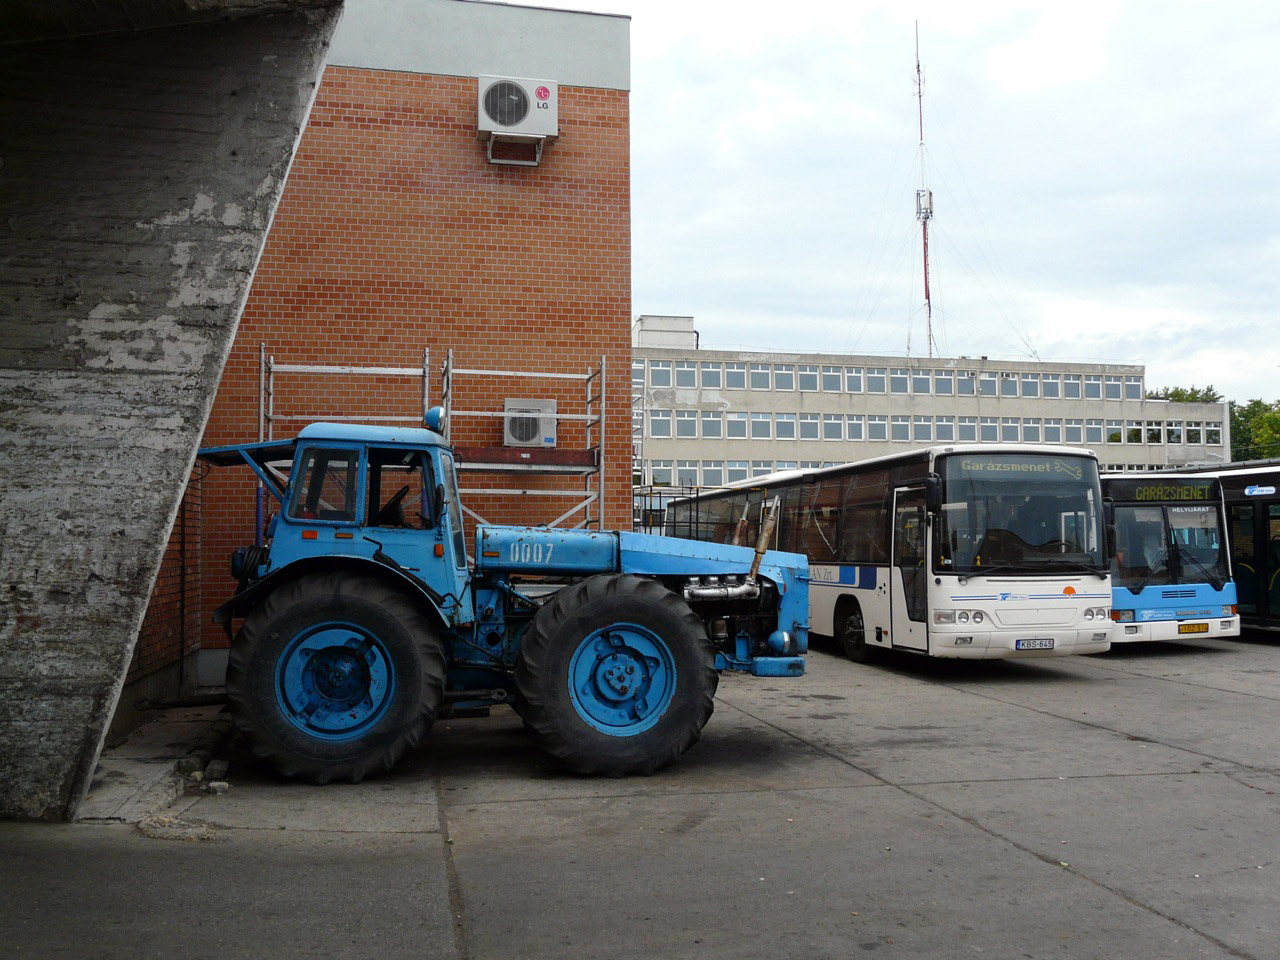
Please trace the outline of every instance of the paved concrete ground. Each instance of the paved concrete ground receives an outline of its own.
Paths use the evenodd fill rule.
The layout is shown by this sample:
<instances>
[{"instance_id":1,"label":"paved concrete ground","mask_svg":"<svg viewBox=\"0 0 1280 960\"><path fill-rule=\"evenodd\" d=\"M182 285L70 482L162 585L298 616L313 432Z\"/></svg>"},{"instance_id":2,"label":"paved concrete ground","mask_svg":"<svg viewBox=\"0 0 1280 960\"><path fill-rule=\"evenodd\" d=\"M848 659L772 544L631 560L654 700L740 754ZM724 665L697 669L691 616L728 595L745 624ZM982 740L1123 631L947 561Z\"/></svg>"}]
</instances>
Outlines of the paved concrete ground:
<instances>
[{"instance_id":1,"label":"paved concrete ground","mask_svg":"<svg viewBox=\"0 0 1280 960\"><path fill-rule=\"evenodd\" d=\"M802 681L726 677L702 742L676 767L647 779L603 780L565 776L534 752L513 714L439 724L427 746L385 778L357 786L310 787L276 781L232 751L229 793L185 796L141 828L120 822L139 806L117 796L90 809L101 819L72 826L0 825L0 935L5 957L398 957L492 960L587 957L818 958L870 955L906 958L1277 958L1280 949L1280 640L1258 633L1239 640L1190 642L1050 661L969 663L909 659L862 667L818 651ZM169 732L134 744L145 760Z\"/></svg>"}]
</instances>

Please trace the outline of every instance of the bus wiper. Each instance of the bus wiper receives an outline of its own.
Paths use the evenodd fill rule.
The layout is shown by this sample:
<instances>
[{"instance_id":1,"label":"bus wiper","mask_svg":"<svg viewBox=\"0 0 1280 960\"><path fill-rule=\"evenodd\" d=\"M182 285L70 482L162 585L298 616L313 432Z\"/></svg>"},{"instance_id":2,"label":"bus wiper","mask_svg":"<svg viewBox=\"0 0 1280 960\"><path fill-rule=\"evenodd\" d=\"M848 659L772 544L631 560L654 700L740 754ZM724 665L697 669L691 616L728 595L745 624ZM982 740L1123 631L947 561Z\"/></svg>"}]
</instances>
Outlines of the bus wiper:
<instances>
[{"instance_id":1,"label":"bus wiper","mask_svg":"<svg viewBox=\"0 0 1280 960\"><path fill-rule=\"evenodd\" d=\"M1088 572L1093 574L1104 580L1108 577L1108 572L1104 570L1100 570L1094 566L1074 559L1059 557L1050 557L1041 562L1046 565L1065 565L1072 568Z\"/></svg>"},{"instance_id":2,"label":"bus wiper","mask_svg":"<svg viewBox=\"0 0 1280 960\"><path fill-rule=\"evenodd\" d=\"M1167 567L1168 551L1167 547L1156 559L1154 563L1149 566L1147 574L1141 580L1136 587L1128 588L1135 593L1140 592L1156 574L1157 572L1168 573Z\"/></svg>"},{"instance_id":3,"label":"bus wiper","mask_svg":"<svg viewBox=\"0 0 1280 960\"><path fill-rule=\"evenodd\" d=\"M958 576L958 582L962 585L966 583L974 577L1006 571L1017 570L1021 568L1015 564L1006 563L985 567L975 568L968 572Z\"/></svg>"},{"instance_id":4,"label":"bus wiper","mask_svg":"<svg viewBox=\"0 0 1280 960\"><path fill-rule=\"evenodd\" d=\"M1188 552L1184 552L1180 547L1175 547L1179 562L1185 559L1189 559L1200 571L1207 579L1215 591L1221 590L1224 580L1220 578L1210 569L1206 567L1192 554Z\"/></svg>"}]
</instances>

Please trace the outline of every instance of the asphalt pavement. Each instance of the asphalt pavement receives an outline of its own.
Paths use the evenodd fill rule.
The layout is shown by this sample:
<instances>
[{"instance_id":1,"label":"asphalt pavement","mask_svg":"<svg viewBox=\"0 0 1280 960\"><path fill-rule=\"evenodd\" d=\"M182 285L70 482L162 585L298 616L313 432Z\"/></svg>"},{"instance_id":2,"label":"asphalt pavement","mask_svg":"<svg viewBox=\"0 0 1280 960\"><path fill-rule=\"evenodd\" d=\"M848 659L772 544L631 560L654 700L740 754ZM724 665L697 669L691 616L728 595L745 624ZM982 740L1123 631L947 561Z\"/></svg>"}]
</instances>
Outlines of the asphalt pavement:
<instances>
[{"instance_id":1,"label":"asphalt pavement","mask_svg":"<svg viewBox=\"0 0 1280 960\"><path fill-rule=\"evenodd\" d=\"M1242 638L1124 647L1100 656L983 663L901 658L860 666L818 649L800 681L724 676L704 739L676 766L648 778L604 779L567 775L534 749L514 713L439 722L426 744L388 776L356 785L309 786L280 781L226 739L226 721L213 710L171 711L107 754L78 824L0 824L0 941L11 958L445 958L449 960L840 957L1181 960L1185 958L1277 958L1280 950L1280 637L1254 632ZM226 789L174 773L202 767L210 756L227 760Z\"/></svg>"}]
</instances>

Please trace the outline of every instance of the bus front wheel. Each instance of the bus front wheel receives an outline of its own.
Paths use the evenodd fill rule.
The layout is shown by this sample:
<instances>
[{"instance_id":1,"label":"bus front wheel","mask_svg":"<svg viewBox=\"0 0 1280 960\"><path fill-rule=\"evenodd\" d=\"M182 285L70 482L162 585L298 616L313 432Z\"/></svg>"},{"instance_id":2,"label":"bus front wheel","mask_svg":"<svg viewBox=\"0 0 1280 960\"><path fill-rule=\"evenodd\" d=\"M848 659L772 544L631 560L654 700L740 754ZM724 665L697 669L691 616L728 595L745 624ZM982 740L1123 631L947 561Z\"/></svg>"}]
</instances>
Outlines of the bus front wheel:
<instances>
[{"instance_id":1,"label":"bus front wheel","mask_svg":"<svg viewBox=\"0 0 1280 960\"><path fill-rule=\"evenodd\" d=\"M846 611L845 615L840 621L837 630L837 637L848 660L859 663L867 663L873 659L877 651L867 645L864 619L860 609L854 607Z\"/></svg>"}]
</instances>

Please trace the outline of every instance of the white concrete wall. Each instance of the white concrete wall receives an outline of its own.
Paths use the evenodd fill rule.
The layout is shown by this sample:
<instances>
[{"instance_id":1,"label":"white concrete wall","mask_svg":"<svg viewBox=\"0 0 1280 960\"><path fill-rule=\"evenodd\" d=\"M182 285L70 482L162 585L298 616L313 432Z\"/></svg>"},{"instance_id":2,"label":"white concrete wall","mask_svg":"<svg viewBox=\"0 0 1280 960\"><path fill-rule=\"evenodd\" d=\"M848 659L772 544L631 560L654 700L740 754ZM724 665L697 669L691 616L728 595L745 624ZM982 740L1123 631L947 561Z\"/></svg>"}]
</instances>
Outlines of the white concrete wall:
<instances>
[{"instance_id":1,"label":"white concrete wall","mask_svg":"<svg viewBox=\"0 0 1280 960\"><path fill-rule=\"evenodd\" d=\"M311 102L338 12L337 5L290 14L8 46L0 60L0 282L5 307L0 317L0 816L55 819L72 816L86 790L127 669L149 595L262 246Z\"/></svg>"}]
</instances>

